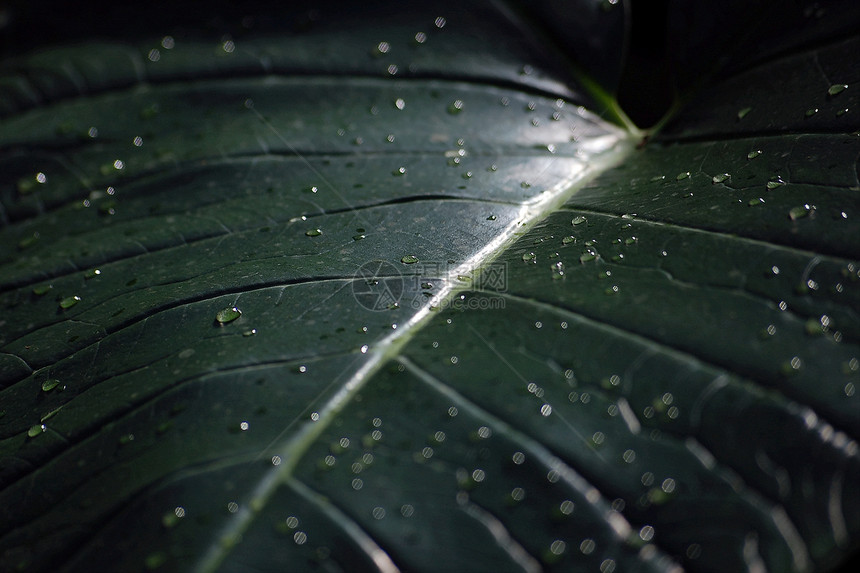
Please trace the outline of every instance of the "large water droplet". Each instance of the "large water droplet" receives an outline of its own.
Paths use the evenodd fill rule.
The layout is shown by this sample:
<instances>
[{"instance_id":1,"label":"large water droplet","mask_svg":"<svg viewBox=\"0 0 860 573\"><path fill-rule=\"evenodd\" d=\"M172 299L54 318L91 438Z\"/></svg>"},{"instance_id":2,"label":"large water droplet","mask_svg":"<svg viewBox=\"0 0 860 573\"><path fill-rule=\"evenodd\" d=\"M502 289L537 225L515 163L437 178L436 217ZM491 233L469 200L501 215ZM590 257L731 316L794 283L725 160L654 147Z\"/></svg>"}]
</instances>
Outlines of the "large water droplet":
<instances>
[{"instance_id":1,"label":"large water droplet","mask_svg":"<svg viewBox=\"0 0 860 573\"><path fill-rule=\"evenodd\" d=\"M35 424L29 428L27 433L28 437L33 438L44 432L46 430L46 426L43 424Z\"/></svg>"},{"instance_id":2,"label":"large water droplet","mask_svg":"<svg viewBox=\"0 0 860 573\"><path fill-rule=\"evenodd\" d=\"M55 388L60 384L59 380L55 379L49 379L44 381L41 385L41 389L45 392L49 392Z\"/></svg>"},{"instance_id":3,"label":"large water droplet","mask_svg":"<svg viewBox=\"0 0 860 573\"><path fill-rule=\"evenodd\" d=\"M848 88L848 84L833 84L828 89L828 93L830 96L834 96L842 92Z\"/></svg>"},{"instance_id":4,"label":"large water droplet","mask_svg":"<svg viewBox=\"0 0 860 573\"><path fill-rule=\"evenodd\" d=\"M405 264L412 264L416 263L420 260L417 256L413 255L406 255L401 258L401 262Z\"/></svg>"},{"instance_id":5,"label":"large water droplet","mask_svg":"<svg viewBox=\"0 0 860 573\"><path fill-rule=\"evenodd\" d=\"M221 324L225 324L233 321L237 319L242 315L242 311L236 306L225 308L217 312L215 318L217 322Z\"/></svg>"}]
</instances>

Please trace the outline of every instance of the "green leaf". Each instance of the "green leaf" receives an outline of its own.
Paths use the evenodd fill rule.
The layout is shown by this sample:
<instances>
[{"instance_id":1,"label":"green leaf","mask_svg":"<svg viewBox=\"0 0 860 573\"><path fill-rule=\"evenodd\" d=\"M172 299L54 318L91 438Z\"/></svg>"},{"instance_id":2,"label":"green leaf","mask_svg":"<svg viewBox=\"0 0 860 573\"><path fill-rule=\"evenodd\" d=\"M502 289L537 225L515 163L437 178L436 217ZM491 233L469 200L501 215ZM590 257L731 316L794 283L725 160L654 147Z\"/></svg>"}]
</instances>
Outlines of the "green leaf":
<instances>
[{"instance_id":1,"label":"green leaf","mask_svg":"<svg viewBox=\"0 0 860 573\"><path fill-rule=\"evenodd\" d=\"M667 44L680 47L667 61L684 99L646 140L615 104L627 27L621 3L585 0L568 5L438 4L431 9L337 5L238 9L234 3L215 3L206 17L172 5L173 16L116 7L105 28L100 15L73 28L43 3L16 5L7 38L18 45L0 66L0 517L2 570L437 570L730 571L825 571L845 561L860 541L860 406L860 274L858 94L856 8L808 7L767 3L745 20L731 2L726 20L704 25L720 4L668 5ZM58 45L33 44L32 27L43 12L45 30L62 29ZM762 28L777 24L784 34L761 47ZM736 31L736 51L719 58Z\"/></svg>"}]
</instances>

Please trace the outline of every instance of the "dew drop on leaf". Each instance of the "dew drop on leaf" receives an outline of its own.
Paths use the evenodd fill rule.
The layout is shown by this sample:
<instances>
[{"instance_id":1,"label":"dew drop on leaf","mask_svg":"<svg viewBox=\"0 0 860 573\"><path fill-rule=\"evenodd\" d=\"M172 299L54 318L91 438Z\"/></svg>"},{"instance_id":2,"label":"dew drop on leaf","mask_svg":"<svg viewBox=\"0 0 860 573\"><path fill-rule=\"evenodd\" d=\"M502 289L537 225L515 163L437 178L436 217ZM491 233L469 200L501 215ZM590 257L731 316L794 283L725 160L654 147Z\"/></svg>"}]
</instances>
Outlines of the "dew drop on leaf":
<instances>
[{"instance_id":1,"label":"dew drop on leaf","mask_svg":"<svg viewBox=\"0 0 860 573\"><path fill-rule=\"evenodd\" d=\"M786 182L779 176L775 176L769 180L766 184L766 188L770 191L786 184Z\"/></svg>"},{"instance_id":2,"label":"dew drop on leaf","mask_svg":"<svg viewBox=\"0 0 860 573\"><path fill-rule=\"evenodd\" d=\"M73 307L81 301L81 296L73 295L75 296L66 297L60 300L59 304L60 308L64 310Z\"/></svg>"},{"instance_id":3,"label":"dew drop on leaf","mask_svg":"<svg viewBox=\"0 0 860 573\"><path fill-rule=\"evenodd\" d=\"M38 296L42 296L50 291L54 287L48 283L47 285L41 285L33 288L33 293Z\"/></svg>"},{"instance_id":4,"label":"dew drop on leaf","mask_svg":"<svg viewBox=\"0 0 860 573\"><path fill-rule=\"evenodd\" d=\"M807 204L802 206L797 206L790 209L789 214L789 218L794 221L807 216L809 213L809 208Z\"/></svg>"},{"instance_id":5,"label":"dew drop on leaf","mask_svg":"<svg viewBox=\"0 0 860 573\"><path fill-rule=\"evenodd\" d=\"M33 438L44 432L46 430L46 426L43 424L35 424L30 427L27 433L28 437Z\"/></svg>"},{"instance_id":6,"label":"dew drop on leaf","mask_svg":"<svg viewBox=\"0 0 860 573\"><path fill-rule=\"evenodd\" d=\"M49 392L55 388L60 384L59 380L55 379L49 379L44 381L41 385L41 389L45 392Z\"/></svg>"},{"instance_id":7,"label":"dew drop on leaf","mask_svg":"<svg viewBox=\"0 0 860 573\"><path fill-rule=\"evenodd\" d=\"M306 230L305 235L309 237L316 237L322 235L322 233L321 229L318 228L314 229Z\"/></svg>"},{"instance_id":8,"label":"dew drop on leaf","mask_svg":"<svg viewBox=\"0 0 860 573\"><path fill-rule=\"evenodd\" d=\"M679 181L689 178L691 174L688 170L687 172L683 172L679 173L676 177L676 180Z\"/></svg>"},{"instance_id":9,"label":"dew drop on leaf","mask_svg":"<svg viewBox=\"0 0 860 573\"><path fill-rule=\"evenodd\" d=\"M571 224L575 226L583 223L587 221L586 217L584 216L576 216L571 220Z\"/></svg>"},{"instance_id":10,"label":"dew drop on leaf","mask_svg":"<svg viewBox=\"0 0 860 573\"><path fill-rule=\"evenodd\" d=\"M763 151L759 150L753 150L747 154L747 158L749 159L753 159L761 155Z\"/></svg>"},{"instance_id":11,"label":"dew drop on leaf","mask_svg":"<svg viewBox=\"0 0 860 573\"><path fill-rule=\"evenodd\" d=\"M215 318L217 322L221 324L225 324L233 321L237 319L242 315L242 311L238 307L235 306L231 307L225 308L217 312Z\"/></svg>"},{"instance_id":12,"label":"dew drop on leaf","mask_svg":"<svg viewBox=\"0 0 860 573\"><path fill-rule=\"evenodd\" d=\"M842 92L848 88L848 84L832 84L828 89L828 95L834 96Z\"/></svg>"},{"instance_id":13,"label":"dew drop on leaf","mask_svg":"<svg viewBox=\"0 0 860 573\"><path fill-rule=\"evenodd\" d=\"M406 255L401 258L401 262L405 264L412 264L416 263L420 260L417 256L413 255Z\"/></svg>"},{"instance_id":14,"label":"dew drop on leaf","mask_svg":"<svg viewBox=\"0 0 860 573\"><path fill-rule=\"evenodd\" d=\"M740 120L744 118L752 109L752 107L745 107L738 111L737 116L738 120Z\"/></svg>"},{"instance_id":15,"label":"dew drop on leaf","mask_svg":"<svg viewBox=\"0 0 860 573\"><path fill-rule=\"evenodd\" d=\"M448 113L454 115L458 114L462 112L464 108L464 104L462 100L457 99L450 104L447 109Z\"/></svg>"},{"instance_id":16,"label":"dew drop on leaf","mask_svg":"<svg viewBox=\"0 0 860 573\"><path fill-rule=\"evenodd\" d=\"M712 177L712 184L717 184L725 182L726 180L730 179L731 175L728 173L721 173L723 174L719 174Z\"/></svg>"}]
</instances>

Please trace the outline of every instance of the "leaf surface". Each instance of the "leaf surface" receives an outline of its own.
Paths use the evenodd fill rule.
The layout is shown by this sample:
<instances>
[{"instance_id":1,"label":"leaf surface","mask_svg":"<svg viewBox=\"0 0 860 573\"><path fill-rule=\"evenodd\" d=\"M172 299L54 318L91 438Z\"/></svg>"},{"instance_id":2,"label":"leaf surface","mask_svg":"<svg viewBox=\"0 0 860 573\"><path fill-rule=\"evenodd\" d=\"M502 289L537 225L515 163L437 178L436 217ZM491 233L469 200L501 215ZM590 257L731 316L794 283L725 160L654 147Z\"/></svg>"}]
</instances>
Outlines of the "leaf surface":
<instances>
[{"instance_id":1,"label":"leaf surface","mask_svg":"<svg viewBox=\"0 0 860 573\"><path fill-rule=\"evenodd\" d=\"M860 536L858 365L857 119L857 39L830 23L760 57L734 60L642 149L633 149L639 133L599 118L619 117L608 95L571 69L590 69L606 87L616 85L625 26L615 3L579 2L574 9L599 23L582 40L560 41L579 63L570 68L544 28L558 6L550 2L530 11L498 4L359 14L345 6L275 9L236 16L226 6L207 28L178 27L167 36L144 25L91 42L24 53L3 63L0 289L0 434L3 567L7 569L252 570L325 568L351 570L574 570L627 571L826 570L846 558Z\"/></svg>"}]
</instances>

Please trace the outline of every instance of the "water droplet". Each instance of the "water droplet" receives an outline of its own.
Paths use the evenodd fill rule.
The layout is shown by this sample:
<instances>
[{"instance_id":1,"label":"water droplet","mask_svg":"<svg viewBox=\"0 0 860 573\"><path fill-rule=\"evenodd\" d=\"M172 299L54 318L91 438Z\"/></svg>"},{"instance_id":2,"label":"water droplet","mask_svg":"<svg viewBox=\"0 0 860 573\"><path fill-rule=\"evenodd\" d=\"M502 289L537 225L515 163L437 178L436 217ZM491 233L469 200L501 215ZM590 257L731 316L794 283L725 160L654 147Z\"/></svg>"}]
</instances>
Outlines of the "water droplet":
<instances>
[{"instance_id":1,"label":"water droplet","mask_svg":"<svg viewBox=\"0 0 860 573\"><path fill-rule=\"evenodd\" d=\"M81 297L77 295L73 295L75 296L66 297L60 300L59 304L60 308L64 310L73 307L81 301Z\"/></svg>"},{"instance_id":2,"label":"water droplet","mask_svg":"<svg viewBox=\"0 0 860 573\"><path fill-rule=\"evenodd\" d=\"M46 431L46 426L43 424L35 424L29 428L27 433L28 437L33 438Z\"/></svg>"},{"instance_id":3,"label":"water droplet","mask_svg":"<svg viewBox=\"0 0 860 573\"><path fill-rule=\"evenodd\" d=\"M242 315L242 311L238 307L234 306L225 308L217 312L215 318L217 322L221 324L225 324L233 321L237 319Z\"/></svg>"},{"instance_id":4,"label":"water droplet","mask_svg":"<svg viewBox=\"0 0 860 573\"><path fill-rule=\"evenodd\" d=\"M550 546L550 552L556 556L560 555L565 552L566 548L566 542L557 539L552 542Z\"/></svg>"},{"instance_id":5,"label":"water droplet","mask_svg":"<svg viewBox=\"0 0 860 573\"><path fill-rule=\"evenodd\" d=\"M787 375L792 374L801 369L803 365L801 360L798 356L794 356L788 361L784 362L781 366L781 370L783 374Z\"/></svg>"},{"instance_id":6,"label":"water droplet","mask_svg":"<svg viewBox=\"0 0 860 573\"><path fill-rule=\"evenodd\" d=\"M766 183L766 187L768 190L772 190L787 184L780 176L774 176Z\"/></svg>"},{"instance_id":7,"label":"water droplet","mask_svg":"<svg viewBox=\"0 0 860 573\"><path fill-rule=\"evenodd\" d=\"M402 98L397 98L394 103L394 104L397 109L402 110L405 108L405 100Z\"/></svg>"},{"instance_id":8,"label":"water droplet","mask_svg":"<svg viewBox=\"0 0 860 573\"><path fill-rule=\"evenodd\" d=\"M576 216L571 220L571 224L575 226L583 223L587 221L587 218L584 216Z\"/></svg>"},{"instance_id":9,"label":"water droplet","mask_svg":"<svg viewBox=\"0 0 860 573\"><path fill-rule=\"evenodd\" d=\"M688 171L686 172L682 172L677 175L676 178L677 181L680 181L690 177L691 173Z\"/></svg>"},{"instance_id":10,"label":"water droplet","mask_svg":"<svg viewBox=\"0 0 860 573\"><path fill-rule=\"evenodd\" d=\"M591 539L584 539L580 545L580 550L583 554L588 555L592 553L596 547L596 543Z\"/></svg>"},{"instance_id":11,"label":"water droplet","mask_svg":"<svg viewBox=\"0 0 860 573\"><path fill-rule=\"evenodd\" d=\"M28 248L32 246L39 240L40 236L39 232L35 232L30 235L20 240L18 244L18 247L23 250Z\"/></svg>"},{"instance_id":12,"label":"water droplet","mask_svg":"<svg viewBox=\"0 0 860 573\"><path fill-rule=\"evenodd\" d=\"M50 291L53 287L50 283L45 285L41 285L33 288L33 293L38 296L42 296Z\"/></svg>"},{"instance_id":13,"label":"water droplet","mask_svg":"<svg viewBox=\"0 0 860 573\"><path fill-rule=\"evenodd\" d=\"M534 252L527 252L522 255L522 260L525 262L536 262L536 256Z\"/></svg>"},{"instance_id":14,"label":"water droplet","mask_svg":"<svg viewBox=\"0 0 860 573\"><path fill-rule=\"evenodd\" d=\"M825 328L820 321L813 318L811 318L806 321L805 326L806 333L811 336L823 335L825 331Z\"/></svg>"},{"instance_id":15,"label":"water droplet","mask_svg":"<svg viewBox=\"0 0 860 573\"><path fill-rule=\"evenodd\" d=\"M414 41L418 44L423 44L425 43L427 39L427 35L426 34L422 32L417 32L414 37Z\"/></svg>"},{"instance_id":16,"label":"water droplet","mask_svg":"<svg viewBox=\"0 0 860 573\"><path fill-rule=\"evenodd\" d=\"M464 107L464 102L458 99L454 101L449 105L447 109L448 113L453 115L458 114L463 111Z\"/></svg>"},{"instance_id":17,"label":"water droplet","mask_svg":"<svg viewBox=\"0 0 860 573\"><path fill-rule=\"evenodd\" d=\"M96 277L100 275L101 275L101 271L98 269L91 269L85 273L84 278L88 280Z\"/></svg>"},{"instance_id":18,"label":"water droplet","mask_svg":"<svg viewBox=\"0 0 860 573\"><path fill-rule=\"evenodd\" d=\"M738 111L737 116L738 120L740 120L744 118L752 109L752 107L745 107Z\"/></svg>"},{"instance_id":19,"label":"water droplet","mask_svg":"<svg viewBox=\"0 0 860 573\"><path fill-rule=\"evenodd\" d=\"M416 263L420 260L417 256L413 255L406 255L401 258L401 262L405 264L412 264Z\"/></svg>"},{"instance_id":20,"label":"water droplet","mask_svg":"<svg viewBox=\"0 0 860 573\"><path fill-rule=\"evenodd\" d=\"M55 388L60 384L59 380L55 379L49 379L44 381L41 385L41 389L45 392L49 392Z\"/></svg>"},{"instance_id":21,"label":"water droplet","mask_svg":"<svg viewBox=\"0 0 860 573\"><path fill-rule=\"evenodd\" d=\"M583 263L589 262L594 260L597 258L595 253L590 252L584 252L579 258L580 262Z\"/></svg>"},{"instance_id":22,"label":"water droplet","mask_svg":"<svg viewBox=\"0 0 860 573\"><path fill-rule=\"evenodd\" d=\"M789 214L789 218L793 221L806 217L809 213L810 209L808 205L801 206L797 206L790 209Z\"/></svg>"},{"instance_id":23,"label":"water droplet","mask_svg":"<svg viewBox=\"0 0 860 573\"><path fill-rule=\"evenodd\" d=\"M728 173L721 173L723 174L719 174L712 177L712 184L717 184L725 182L726 180L730 179L731 175Z\"/></svg>"},{"instance_id":24,"label":"water droplet","mask_svg":"<svg viewBox=\"0 0 860 573\"><path fill-rule=\"evenodd\" d=\"M753 150L747 154L747 158L749 159L753 159L761 155L763 151L759 150Z\"/></svg>"},{"instance_id":25,"label":"water droplet","mask_svg":"<svg viewBox=\"0 0 860 573\"><path fill-rule=\"evenodd\" d=\"M322 233L321 229L317 228L313 229L311 229L305 232L305 235L309 237L316 237L322 235Z\"/></svg>"},{"instance_id":26,"label":"water droplet","mask_svg":"<svg viewBox=\"0 0 860 573\"><path fill-rule=\"evenodd\" d=\"M434 22L435 26L440 29L444 27L447 23L445 18L443 17L437 17Z\"/></svg>"},{"instance_id":27,"label":"water droplet","mask_svg":"<svg viewBox=\"0 0 860 573\"><path fill-rule=\"evenodd\" d=\"M396 170L392 172L392 175L397 176L401 176L406 175L407 171L406 167L401 166Z\"/></svg>"},{"instance_id":28,"label":"water droplet","mask_svg":"<svg viewBox=\"0 0 860 573\"><path fill-rule=\"evenodd\" d=\"M805 113L805 118L809 118L813 116L819 112L819 108L809 108Z\"/></svg>"},{"instance_id":29,"label":"water droplet","mask_svg":"<svg viewBox=\"0 0 860 573\"><path fill-rule=\"evenodd\" d=\"M762 198L755 198L748 201L748 206L757 206L762 204L765 203L764 199Z\"/></svg>"},{"instance_id":30,"label":"water droplet","mask_svg":"<svg viewBox=\"0 0 860 573\"><path fill-rule=\"evenodd\" d=\"M848 88L848 84L834 84L829 87L827 92L829 96L834 96L842 92Z\"/></svg>"}]
</instances>

